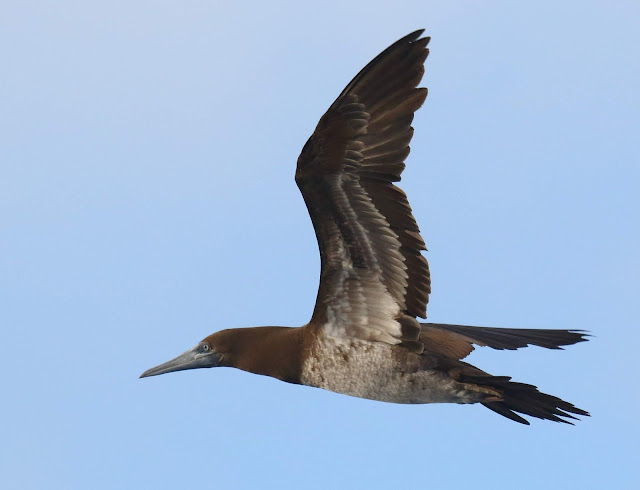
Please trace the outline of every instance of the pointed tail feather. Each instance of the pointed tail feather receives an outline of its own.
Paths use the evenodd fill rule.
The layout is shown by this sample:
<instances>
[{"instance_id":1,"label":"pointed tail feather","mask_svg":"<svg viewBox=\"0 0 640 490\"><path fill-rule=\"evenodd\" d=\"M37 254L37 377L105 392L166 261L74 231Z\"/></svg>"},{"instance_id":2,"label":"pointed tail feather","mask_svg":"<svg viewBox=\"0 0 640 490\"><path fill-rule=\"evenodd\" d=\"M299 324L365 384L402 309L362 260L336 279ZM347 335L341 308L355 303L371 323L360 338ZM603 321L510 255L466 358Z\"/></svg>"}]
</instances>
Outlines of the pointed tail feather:
<instances>
[{"instance_id":1,"label":"pointed tail feather","mask_svg":"<svg viewBox=\"0 0 640 490\"><path fill-rule=\"evenodd\" d=\"M481 386L490 387L498 390L502 395L502 400L481 403L487 408L503 416L520 423L529 425L529 422L516 413L523 414L542 419L571 424L571 420L580 420L573 415L590 416L588 412L576 407L572 404L554 396L540 392L536 386L510 381L511 377L483 375L475 376L463 375L464 382L477 384Z\"/></svg>"}]
</instances>

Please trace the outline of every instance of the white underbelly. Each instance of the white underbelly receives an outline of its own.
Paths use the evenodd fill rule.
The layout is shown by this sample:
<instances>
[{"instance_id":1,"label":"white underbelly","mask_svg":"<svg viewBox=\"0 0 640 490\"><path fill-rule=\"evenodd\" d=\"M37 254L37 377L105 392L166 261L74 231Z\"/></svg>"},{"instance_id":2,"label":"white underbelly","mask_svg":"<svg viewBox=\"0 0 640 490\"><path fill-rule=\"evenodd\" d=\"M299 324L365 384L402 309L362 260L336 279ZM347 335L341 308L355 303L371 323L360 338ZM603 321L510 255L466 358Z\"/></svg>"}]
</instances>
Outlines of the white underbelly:
<instances>
[{"instance_id":1,"label":"white underbelly","mask_svg":"<svg viewBox=\"0 0 640 490\"><path fill-rule=\"evenodd\" d=\"M388 402L408 404L441 403L472 403L478 401L478 394L467 390L463 385L453 380L445 373L433 370L421 370L414 372L405 372L393 356L393 350L390 345L384 343L363 341L353 339L346 341L324 337L318 341L312 350L312 354L303 365L301 380L303 384L357 397Z\"/></svg>"}]
</instances>

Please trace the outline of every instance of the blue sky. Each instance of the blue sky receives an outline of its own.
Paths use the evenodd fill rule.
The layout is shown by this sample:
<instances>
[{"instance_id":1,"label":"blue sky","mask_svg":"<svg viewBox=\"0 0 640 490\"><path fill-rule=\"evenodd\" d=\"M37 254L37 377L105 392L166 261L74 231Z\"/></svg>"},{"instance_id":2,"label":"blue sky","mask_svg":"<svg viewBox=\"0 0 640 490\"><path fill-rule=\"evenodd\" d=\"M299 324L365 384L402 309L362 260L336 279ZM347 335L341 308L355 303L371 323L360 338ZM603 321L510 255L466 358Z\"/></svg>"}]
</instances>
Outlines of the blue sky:
<instances>
[{"instance_id":1,"label":"blue sky","mask_svg":"<svg viewBox=\"0 0 640 490\"><path fill-rule=\"evenodd\" d=\"M638 483L638 331L640 278L639 57L638 3L633 1L495 2L311 2L22 2L3 1L0 22L0 360L3 400L0 406L0 487L9 489L350 488L635 488ZM431 93L414 121L415 135L403 183L428 246L433 282L430 321L508 327L587 329L596 337L562 352L531 348L517 352L475 351L469 361L494 374L512 376L591 411L593 416L573 427L539 421L521 427L479 406L432 405L402 406L360 400L225 369L193 371L140 380L139 373L178 354L217 329L253 325L300 325L309 320L316 294L319 262L313 230L293 179L296 157L321 115L354 74L389 43L421 26L433 37L424 82Z\"/></svg>"}]
</instances>

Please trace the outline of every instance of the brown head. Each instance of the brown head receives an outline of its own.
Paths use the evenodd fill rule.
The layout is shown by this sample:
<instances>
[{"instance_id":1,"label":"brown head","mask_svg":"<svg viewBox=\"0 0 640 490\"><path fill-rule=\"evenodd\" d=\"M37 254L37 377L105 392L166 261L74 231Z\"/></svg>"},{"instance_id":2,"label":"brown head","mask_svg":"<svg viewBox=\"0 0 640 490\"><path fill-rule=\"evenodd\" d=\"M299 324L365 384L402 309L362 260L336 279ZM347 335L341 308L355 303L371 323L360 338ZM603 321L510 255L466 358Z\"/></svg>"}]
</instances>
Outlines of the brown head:
<instances>
[{"instance_id":1,"label":"brown head","mask_svg":"<svg viewBox=\"0 0 640 490\"><path fill-rule=\"evenodd\" d=\"M216 367L234 367L250 372L269 376L286 381L295 383L299 382L299 377L303 352L303 329L284 327L252 327L221 330L205 338L194 347L171 360L145 371L141 378L190 369Z\"/></svg>"}]
</instances>

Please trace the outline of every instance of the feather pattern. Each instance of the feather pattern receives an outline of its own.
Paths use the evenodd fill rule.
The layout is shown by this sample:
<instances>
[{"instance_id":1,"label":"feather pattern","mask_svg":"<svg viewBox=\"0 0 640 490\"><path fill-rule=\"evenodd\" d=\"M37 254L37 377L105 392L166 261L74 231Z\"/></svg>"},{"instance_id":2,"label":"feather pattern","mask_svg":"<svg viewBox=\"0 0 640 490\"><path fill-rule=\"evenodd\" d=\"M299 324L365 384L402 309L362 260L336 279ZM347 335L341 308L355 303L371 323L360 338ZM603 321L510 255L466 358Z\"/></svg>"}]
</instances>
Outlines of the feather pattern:
<instances>
[{"instance_id":1,"label":"feather pattern","mask_svg":"<svg viewBox=\"0 0 640 490\"><path fill-rule=\"evenodd\" d=\"M420 340L425 350L439 355L449 359L463 359L474 350L474 345L486 346L499 350L513 350L532 345L550 349L561 349L565 346L588 340L588 334L580 330L546 329L524 329L485 327L430 323L421 323L421 329Z\"/></svg>"},{"instance_id":2,"label":"feather pattern","mask_svg":"<svg viewBox=\"0 0 640 490\"><path fill-rule=\"evenodd\" d=\"M419 38L423 31L416 31L395 43L373 60L351 81L325 114L302 150L296 169L296 180L306 204L315 229L321 256L320 286L311 323L321 325L327 335L334 337L357 338L394 344L417 341L420 329L414 317L425 317L430 288L429 266L421 251L426 249L405 193L394 184L401 178L413 133L411 125L414 113L424 102L428 91L416 87L423 76L429 38Z\"/></svg>"}]
</instances>

